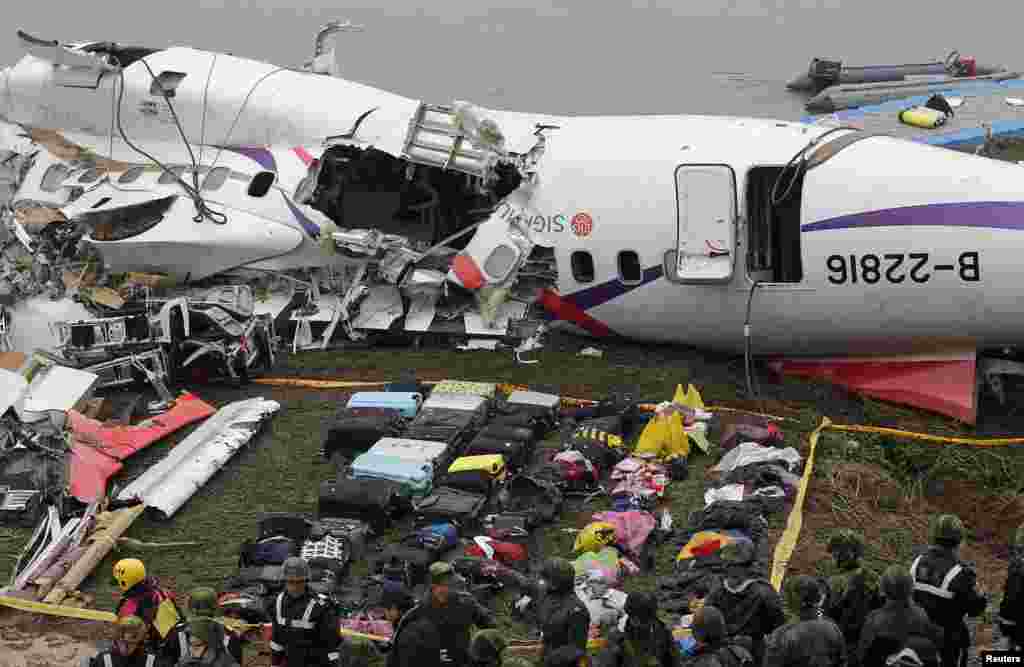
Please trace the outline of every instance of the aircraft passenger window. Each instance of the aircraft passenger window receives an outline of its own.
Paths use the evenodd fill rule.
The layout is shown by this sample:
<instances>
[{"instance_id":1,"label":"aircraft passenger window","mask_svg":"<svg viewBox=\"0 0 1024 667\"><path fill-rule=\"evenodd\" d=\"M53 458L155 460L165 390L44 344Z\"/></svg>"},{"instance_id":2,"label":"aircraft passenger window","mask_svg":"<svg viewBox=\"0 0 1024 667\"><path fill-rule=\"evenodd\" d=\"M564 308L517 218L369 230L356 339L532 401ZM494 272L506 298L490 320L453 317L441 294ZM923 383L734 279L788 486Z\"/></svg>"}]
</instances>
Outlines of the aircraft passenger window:
<instances>
[{"instance_id":1,"label":"aircraft passenger window","mask_svg":"<svg viewBox=\"0 0 1024 667\"><path fill-rule=\"evenodd\" d=\"M89 169L79 177L78 182L82 184L87 184L92 183L99 179L99 174L98 170L94 169Z\"/></svg>"},{"instance_id":2,"label":"aircraft passenger window","mask_svg":"<svg viewBox=\"0 0 1024 667\"><path fill-rule=\"evenodd\" d=\"M70 173L70 169L65 164L52 164L44 174L41 180L40 187L44 192L52 193L57 191L61 184L67 177Z\"/></svg>"},{"instance_id":3,"label":"aircraft passenger window","mask_svg":"<svg viewBox=\"0 0 1024 667\"><path fill-rule=\"evenodd\" d=\"M212 191L217 190L223 186L230 174L230 168L226 167L217 167L210 171L200 188L205 191Z\"/></svg>"},{"instance_id":4,"label":"aircraft passenger window","mask_svg":"<svg viewBox=\"0 0 1024 667\"><path fill-rule=\"evenodd\" d=\"M145 166L137 166L131 168L123 173L118 179L118 184L128 184L136 181L145 171Z\"/></svg>"},{"instance_id":5,"label":"aircraft passenger window","mask_svg":"<svg viewBox=\"0 0 1024 667\"><path fill-rule=\"evenodd\" d=\"M640 283L642 280L642 269L638 255L635 251L625 250L619 252L618 259L618 266L620 281L624 283L631 284Z\"/></svg>"},{"instance_id":6,"label":"aircraft passenger window","mask_svg":"<svg viewBox=\"0 0 1024 667\"><path fill-rule=\"evenodd\" d=\"M176 89L185 77L185 73L170 71L163 71L152 81L150 89L150 94L156 96L161 96L174 97Z\"/></svg>"},{"instance_id":7,"label":"aircraft passenger window","mask_svg":"<svg viewBox=\"0 0 1024 667\"><path fill-rule=\"evenodd\" d=\"M185 171L185 166L177 166L163 172L159 178L157 183L165 185L176 183L178 179L182 179Z\"/></svg>"},{"instance_id":8,"label":"aircraft passenger window","mask_svg":"<svg viewBox=\"0 0 1024 667\"><path fill-rule=\"evenodd\" d=\"M507 245L499 245L493 250L484 263L484 272L494 280L498 282L504 281L513 268L520 255L519 251L514 247Z\"/></svg>"},{"instance_id":9,"label":"aircraft passenger window","mask_svg":"<svg viewBox=\"0 0 1024 667\"><path fill-rule=\"evenodd\" d=\"M275 181L276 176L274 172L262 171L254 176L248 187L248 195L254 197L261 197L265 196Z\"/></svg>"},{"instance_id":10,"label":"aircraft passenger window","mask_svg":"<svg viewBox=\"0 0 1024 667\"><path fill-rule=\"evenodd\" d=\"M589 283L594 281L595 277L595 270L592 255L586 251L574 251L571 256L571 268L574 279L579 283Z\"/></svg>"}]
</instances>

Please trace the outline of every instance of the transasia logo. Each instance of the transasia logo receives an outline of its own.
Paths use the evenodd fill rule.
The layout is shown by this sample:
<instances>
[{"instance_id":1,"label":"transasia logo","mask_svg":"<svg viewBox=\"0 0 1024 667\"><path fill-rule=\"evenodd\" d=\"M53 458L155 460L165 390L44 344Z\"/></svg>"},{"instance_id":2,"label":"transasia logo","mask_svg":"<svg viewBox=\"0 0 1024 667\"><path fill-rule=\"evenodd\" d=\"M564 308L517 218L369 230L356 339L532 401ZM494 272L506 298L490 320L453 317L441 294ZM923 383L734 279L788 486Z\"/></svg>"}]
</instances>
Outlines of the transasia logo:
<instances>
[{"instance_id":1,"label":"transasia logo","mask_svg":"<svg viewBox=\"0 0 1024 667\"><path fill-rule=\"evenodd\" d=\"M594 224L593 218L587 213L579 212L570 217L563 214L558 214L550 216L540 215L528 216L506 203L502 203L499 207L498 212L501 219L508 221L517 220L534 232L541 233L560 233L570 229L576 236L583 237L589 236L593 232Z\"/></svg>"}]
</instances>

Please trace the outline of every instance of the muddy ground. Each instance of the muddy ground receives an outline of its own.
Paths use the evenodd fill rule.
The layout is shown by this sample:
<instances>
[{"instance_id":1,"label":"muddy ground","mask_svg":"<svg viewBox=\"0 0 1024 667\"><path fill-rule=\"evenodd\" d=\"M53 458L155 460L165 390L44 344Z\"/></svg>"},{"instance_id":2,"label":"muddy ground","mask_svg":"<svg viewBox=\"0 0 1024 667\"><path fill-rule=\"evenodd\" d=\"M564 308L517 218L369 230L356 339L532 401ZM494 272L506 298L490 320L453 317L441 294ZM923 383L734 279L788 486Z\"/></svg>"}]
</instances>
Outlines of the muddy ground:
<instances>
[{"instance_id":1,"label":"muddy ground","mask_svg":"<svg viewBox=\"0 0 1024 667\"><path fill-rule=\"evenodd\" d=\"M939 511L955 511L963 518L973 536L963 549L963 557L976 564L981 586L997 600L1005 578L1007 533L1024 521L1024 500L1019 496L996 501L989 498L983 490L965 482L947 481L938 488L931 486L926 497L912 498L878 466L843 462L818 465L806 498L802 535L788 573L817 573L821 562L828 559L823 536L837 527L852 527L862 530L876 551L875 556L892 561L906 556L909 545L926 543L928 517ZM757 373L757 399L748 395L742 358L713 355L689 348L601 342L605 360L618 365L640 368L685 367L688 377L704 385L728 386L734 390L730 405L791 416L801 406L809 406L841 423L865 423L865 402L838 387L810 384L783 384L765 373ZM74 620L35 617L8 610L0 610L0 667L36 667L77 664L80 657L92 655L94 641L110 631L104 624ZM389 379L382 371L337 367L327 370L296 370L273 373L364 380ZM984 424L980 430L989 434L1024 432L1024 420L1010 416ZM593 343L569 336L555 335L547 342L548 350L576 351ZM569 380L560 387L564 395L594 397L590 386ZM423 366L417 369L421 379L438 379L449 375L441 364L434 368ZM273 391L275 400L300 400L306 390L281 388ZM988 646L992 638L990 622L981 622L978 629L977 646ZM884 425L921 426L905 415ZM253 656L246 664L265 664L265 656ZM773 542L782 529L772 530Z\"/></svg>"}]
</instances>

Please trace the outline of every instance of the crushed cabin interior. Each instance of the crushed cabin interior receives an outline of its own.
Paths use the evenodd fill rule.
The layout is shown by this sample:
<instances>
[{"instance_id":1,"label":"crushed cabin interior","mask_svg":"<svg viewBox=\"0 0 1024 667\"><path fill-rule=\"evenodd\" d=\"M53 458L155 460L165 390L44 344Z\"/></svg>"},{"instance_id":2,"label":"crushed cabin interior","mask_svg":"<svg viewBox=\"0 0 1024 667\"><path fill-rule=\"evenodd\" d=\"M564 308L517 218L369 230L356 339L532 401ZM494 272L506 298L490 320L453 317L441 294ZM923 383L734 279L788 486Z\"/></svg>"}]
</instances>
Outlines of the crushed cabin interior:
<instances>
[{"instance_id":1,"label":"crushed cabin interior","mask_svg":"<svg viewBox=\"0 0 1024 667\"><path fill-rule=\"evenodd\" d=\"M322 156L316 177L316 186L309 203L343 229L373 229L406 237L422 245L435 245L450 235L488 218L499 201L520 185L521 177L513 165L499 164L495 169L496 178L492 184L483 183L480 178L456 171L416 164L376 149L339 145L327 149ZM460 250L465 247L472 235L466 234L445 245Z\"/></svg>"},{"instance_id":2,"label":"crushed cabin interior","mask_svg":"<svg viewBox=\"0 0 1024 667\"><path fill-rule=\"evenodd\" d=\"M752 279L770 283L800 283L803 278L800 221L803 179L802 169L794 178L792 170L776 166L758 166L750 169L747 174L746 203L748 214L748 272Z\"/></svg>"}]
</instances>

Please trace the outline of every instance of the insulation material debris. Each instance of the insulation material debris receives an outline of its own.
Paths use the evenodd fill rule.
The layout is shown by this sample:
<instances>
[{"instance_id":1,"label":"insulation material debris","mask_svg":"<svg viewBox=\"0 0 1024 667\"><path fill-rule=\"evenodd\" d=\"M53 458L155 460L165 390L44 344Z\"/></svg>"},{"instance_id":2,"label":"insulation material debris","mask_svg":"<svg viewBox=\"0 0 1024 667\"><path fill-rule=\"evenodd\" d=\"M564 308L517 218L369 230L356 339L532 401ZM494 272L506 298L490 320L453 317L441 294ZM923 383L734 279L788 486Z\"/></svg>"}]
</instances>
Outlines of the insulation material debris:
<instances>
[{"instance_id":1,"label":"insulation material debris","mask_svg":"<svg viewBox=\"0 0 1024 667\"><path fill-rule=\"evenodd\" d=\"M136 499L148 506L158 510L168 519L239 450L249 442L264 422L280 408L278 402L256 398L227 404L173 449L168 455L119 493L118 500Z\"/></svg>"}]
</instances>

